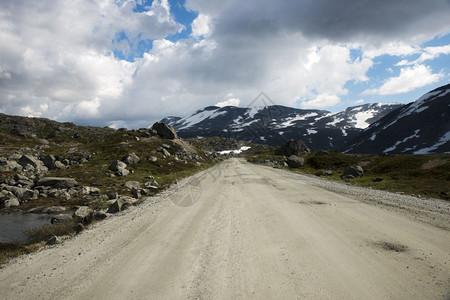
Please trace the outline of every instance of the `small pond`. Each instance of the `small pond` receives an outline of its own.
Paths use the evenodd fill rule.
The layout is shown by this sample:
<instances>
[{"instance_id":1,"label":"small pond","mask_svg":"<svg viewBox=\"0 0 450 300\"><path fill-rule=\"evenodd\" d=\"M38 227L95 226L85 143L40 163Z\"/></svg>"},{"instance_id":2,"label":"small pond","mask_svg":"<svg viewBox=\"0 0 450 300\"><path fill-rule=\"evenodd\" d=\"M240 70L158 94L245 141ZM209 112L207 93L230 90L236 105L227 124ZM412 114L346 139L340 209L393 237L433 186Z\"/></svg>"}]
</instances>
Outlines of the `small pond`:
<instances>
[{"instance_id":1,"label":"small pond","mask_svg":"<svg viewBox=\"0 0 450 300\"><path fill-rule=\"evenodd\" d=\"M27 213L17 212L0 212L0 242L5 243L18 243L26 241L27 237L23 232L24 229L43 226L45 224L50 224L50 216L45 214L42 215L38 214Z\"/></svg>"}]
</instances>

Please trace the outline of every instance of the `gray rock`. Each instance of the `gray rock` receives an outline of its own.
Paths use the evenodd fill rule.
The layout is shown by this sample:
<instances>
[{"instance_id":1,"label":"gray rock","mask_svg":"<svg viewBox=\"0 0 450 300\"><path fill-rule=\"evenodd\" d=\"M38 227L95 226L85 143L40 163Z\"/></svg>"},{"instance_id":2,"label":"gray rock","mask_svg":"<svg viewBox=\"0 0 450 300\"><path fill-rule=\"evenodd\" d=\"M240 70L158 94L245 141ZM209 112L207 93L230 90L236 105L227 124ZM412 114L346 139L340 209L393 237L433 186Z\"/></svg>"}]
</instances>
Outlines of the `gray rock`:
<instances>
[{"instance_id":1,"label":"gray rock","mask_svg":"<svg viewBox=\"0 0 450 300\"><path fill-rule=\"evenodd\" d=\"M62 223L67 222L71 220L72 220L72 214L65 213L67 214L59 214L52 216L51 221L50 219L51 224L58 223Z\"/></svg>"},{"instance_id":2,"label":"gray rock","mask_svg":"<svg viewBox=\"0 0 450 300\"><path fill-rule=\"evenodd\" d=\"M9 191L3 190L4 191L0 191L0 202L2 202L5 208L15 207L20 205L20 203L18 199L14 196L14 194Z\"/></svg>"},{"instance_id":3,"label":"gray rock","mask_svg":"<svg viewBox=\"0 0 450 300\"><path fill-rule=\"evenodd\" d=\"M140 188L140 183L137 181L129 181L124 184L126 188L131 189L129 190L138 189Z\"/></svg>"},{"instance_id":4,"label":"gray rock","mask_svg":"<svg viewBox=\"0 0 450 300\"><path fill-rule=\"evenodd\" d=\"M333 171L329 170L323 170L325 171L320 171L315 174L317 176L329 176L333 175Z\"/></svg>"},{"instance_id":5,"label":"gray rock","mask_svg":"<svg viewBox=\"0 0 450 300\"><path fill-rule=\"evenodd\" d=\"M27 211L29 213L34 213L39 214L37 213L42 213L42 211L47 207L41 206L37 206L39 207L32 208Z\"/></svg>"},{"instance_id":6,"label":"gray rock","mask_svg":"<svg viewBox=\"0 0 450 300\"><path fill-rule=\"evenodd\" d=\"M159 188L159 184L155 181L157 180L151 180L153 181L149 181L144 183L144 187L150 189L157 189Z\"/></svg>"},{"instance_id":7,"label":"gray rock","mask_svg":"<svg viewBox=\"0 0 450 300\"><path fill-rule=\"evenodd\" d=\"M47 187L62 188L71 188L77 186L78 186L78 182L74 179L73 178L53 177L46 177L39 179L35 185Z\"/></svg>"},{"instance_id":8,"label":"gray rock","mask_svg":"<svg viewBox=\"0 0 450 300\"><path fill-rule=\"evenodd\" d=\"M353 179L356 177L352 175L343 175L342 174L341 179Z\"/></svg>"},{"instance_id":9,"label":"gray rock","mask_svg":"<svg viewBox=\"0 0 450 300\"><path fill-rule=\"evenodd\" d=\"M117 160L115 161L109 166L109 170L114 171L119 171L120 169L124 169L128 166L124 162Z\"/></svg>"},{"instance_id":10,"label":"gray rock","mask_svg":"<svg viewBox=\"0 0 450 300\"><path fill-rule=\"evenodd\" d=\"M66 164L65 166L62 162L58 161L55 161L54 165L56 169L64 169L66 168Z\"/></svg>"},{"instance_id":11,"label":"gray rock","mask_svg":"<svg viewBox=\"0 0 450 300\"><path fill-rule=\"evenodd\" d=\"M87 206L81 206L74 212L73 217L76 221L82 223L87 224L91 222L92 221L93 211L92 209Z\"/></svg>"},{"instance_id":12,"label":"gray rock","mask_svg":"<svg viewBox=\"0 0 450 300\"><path fill-rule=\"evenodd\" d=\"M119 198L110 205L107 211L107 213L117 213L121 211L122 211L125 201Z\"/></svg>"},{"instance_id":13,"label":"gray rock","mask_svg":"<svg viewBox=\"0 0 450 300\"><path fill-rule=\"evenodd\" d=\"M34 168L36 168L43 165L42 161L41 161L35 157L30 155L22 155L18 162L22 167L26 167L26 165L30 165Z\"/></svg>"},{"instance_id":14,"label":"gray rock","mask_svg":"<svg viewBox=\"0 0 450 300\"><path fill-rule=\"evenodd\" d=\"M23 170L23 167L14 160L10 160L6 159L2 158L4 159L0 159L0 172L9 172L13 171L14 172L19 172Z\"/></svg>"},{"instance_id":15,"label":"gray rock","mask_svg":"<svg viewBox=\"0 0 450 300\"><path fill-rule=\"evenodd\" d=\"M107 195L108 199L113 200L113 199L117 199L118 197L118 193L115 191L111 191L107 192Z\"/></svg>"},{"instance_id":16,"label":"gray rock","mask_svg":"<svg viewBox=\"0 0 450 300\"><path fill-rule=\"evenodd\" d=\"M36 199L38 197L38 193L37 191L25 188L23 188L17 187L9 186L4 189L6 189L13 193L19 200L20 202L25 201L27 201L32 199Z\"/></svg>"},{"instance_id":17,"label":"gray rock","mask_svg":"<svg viewBox=\"0 0 450 300\"><path fill-rule=\"evenodd\" d=\"M153 156L151 156L147 159L152 162L156 162L158 160L157 157Z\"/></svg>"},{"instance_id":18,"label":"gray rock","mask_svg":"<svg viewBox=\"0 0 450 300\"><path fill-rule=\"evenodd\" d=\"M135 164L139 162L140 160L140 158L134 153L129 153L123 157L122 161L127 164Z\"/></svg>"},{"instance_id":19,"label":"gray rock","mask_svg":"<svg viewBox=\"0 0 450 300\"><path fill-rule=\"evenodd\" d=\"M307 147L306 143L300 140L296 141L292 139L275 151L276 156L277 155L284 155L286 156L297 155L295 156L308 154L312 151Z\"/></svg>"},{"instance_id":20,"label":"gray rock","mask_svg":"<svg viewBox=\"0 0 450 300\"><path fill-rule=\"evenodd\" d=\"M53 245L61 243L61 241L62 241L60 237L54 236L52 237L51 238L47 240L46 245Z\"/></svg>"},{"instance_id":21,"label":"gray rock","mask_svg":"<svg viewBox=\"0 0 450 300\"><path fill-rule=\"evenodd\" d=\"M51 155L52 154L47 154L42 160L43 164L50 170L52 170L56 169L56 168L55 164L56 160L55 156Z\"/></svg>"},{"instance_id":22,"label":"gray rock","mask_svg":"<svg viewBox=\"0 0 450 300\"><path fill-rule=\"evenodd\" d=\"M83 186L82 188L81 186L80 193L83 195L100 196L100 189L95 187Z\"/></svg>"},{"instance_id":23,"label":"gray rock","mask_svg":"<svg viewBox=\"0 0 450 300\"><path fill-rule=\"evenodd\" d=\"M44 213L52 214L65 212L66 210L66 208L62 206L50 206L52 207L45 208L41 211Z\"/></svg>"},{"instance_id":24,"label":"gray rock","mask_svg":"<svg viewBox=\"0 0 450 300\"><path fill-rule=\"evenodd\" d=\"M119 169L116 173L116 175L121 176L127 176L130 172L129 170L125 169Z\"/></svg>"},{"instance_id":25,"label":"gray rock","mask_svg":"<svg viewBox=\"0 0 450 300\"><path fill-rule=\"evenodd\" d=\"M169 152L164 148L160 148L160 151L164 156L169 157L171 156L170 152Z\"/></svg>"},{"instance_id":26,"label":"gray rock","mask_svg":"<svg viewBox=\"0 0 450 300\"><path fill-rule=\"evenodd\" d=\"M156 131L157 135L165 139L174 139L178 138L177 134L174 128L171 126L161 122L155 122L157 123L153 124L152 129Z\"/></svg>"},{"instance_id":27,"label":"gray rock","mask_svg":"<svg viewBox=\"0 0 450 300\"><path fill-rule=\"evenodd\" d=\"M296 156L297 155L291 155L286 161L289 167L292 168L298 168L303 166L304 164L304 159Z\"/></svg>"},{"instance_id":28,"label":"gray rock","mask_svg":"<svg viewBox=\"0 0 450 300\"><path fill-rule=\"evenodd\" d=\"M108 215L104 212L100 211L95 211L93 215L94 220L98 220L96 221L102 220L106 218L107 218Z\"/></svg>"},{"instance_id":29,"label":"gray rock","mask_svg":"<svg viewBox=\"0 0 450 300\"><path fill-rule=\"evenodd\" d=\"M356 178L357 177L363 177L364 173L364 171L362 167L357 165L353 166L351 166L346 168L344 171L342 176L341 177L345 176L350 175Z\"/></svg>"}]
</instances>

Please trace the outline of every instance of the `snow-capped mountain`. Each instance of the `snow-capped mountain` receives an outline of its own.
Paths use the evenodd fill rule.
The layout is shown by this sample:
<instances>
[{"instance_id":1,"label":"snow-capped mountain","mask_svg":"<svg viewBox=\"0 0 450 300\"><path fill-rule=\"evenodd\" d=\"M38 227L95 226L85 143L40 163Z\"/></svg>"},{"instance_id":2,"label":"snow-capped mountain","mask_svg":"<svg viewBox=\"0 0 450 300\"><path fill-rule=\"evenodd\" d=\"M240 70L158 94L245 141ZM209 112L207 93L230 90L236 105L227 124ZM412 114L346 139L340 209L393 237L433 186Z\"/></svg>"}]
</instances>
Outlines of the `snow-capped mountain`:
<instances>
[{"instance_id":1,"label":"snow-capped mountain","mask_svg":"<svg viewBox=\"0 0 450 300\"><path fill-rule=\"evenodd\" d=\"M416 154L439 153L450 153L450 84L434 90L424 95L416 101L399 108L377 121L370 126L346 147L346 152L363 153L412 153Z\"/></svg>"},{"instance_id":2,"label":"snow-capped mountain","mask_svg":"<svg viewBox=\"0 0 450 300\"><path fill-rule=\"evenodd\" d=\"M177 131L178 135L185 138L209 137L214 136L231 137L237 139L273 145L280 145L291 139L302 139L313 149L338 149L344 147L348 141L353 139L372 123L403 105L397 104L366 104L348 108L344 111L335 113L323 110L305 110L276 105L266 106L259 108L244 108L231 106L223 107L210 106L200 110L185 118L175 117L168 117L160 121L173 126Z\"/></svg>"}]
</instances>

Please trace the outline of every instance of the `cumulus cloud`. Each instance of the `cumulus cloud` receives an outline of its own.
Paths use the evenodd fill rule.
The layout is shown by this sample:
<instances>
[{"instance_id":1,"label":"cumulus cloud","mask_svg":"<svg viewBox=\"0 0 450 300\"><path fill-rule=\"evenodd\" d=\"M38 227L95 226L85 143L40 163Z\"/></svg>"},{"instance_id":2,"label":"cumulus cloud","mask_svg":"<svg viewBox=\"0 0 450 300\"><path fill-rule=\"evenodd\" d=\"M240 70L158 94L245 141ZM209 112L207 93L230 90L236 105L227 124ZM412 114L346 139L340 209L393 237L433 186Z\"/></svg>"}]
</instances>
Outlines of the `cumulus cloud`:
<instances>
[{"instance_id":1,"label":"cumulus cloud","mask_svg":"<svg viewBox=\"0 0 450 300\"><path fill-rule=\"evenodd\" d=\"M213 25L212 20L209 16L200 14L192 23L191 28L192 26L192 36L197 38L200 37L209 37L211 34L213 29Z\"/></svg>"},{"instance_id":2,"label":"cumulus cloud","mask_svg":"<svg viewBox=\"0 0 450 300\"><path fill-rule=\"evenodd\" d=\"M319 95L315 98L311 100L305 101L301 103L301 107L306 109L313 108L321 108L333 106L339 103L340 103L340 99L338 96L334 95L324 94L320 94L322 95Z\"/></svg>"},{"instance_id":3,"label":"cumulus cloud","mask_svg":"<svg viewBox=\"0 0 450 300\"><path fill-rule=\"evenodd\" d=\"M40 116L103 125L140 127L168 115L184 115L204 106L240 99L239 105L247 106L262 90L277 103L312 108L328 108L340 103L340 98L348 94L348 84L368 81L368 73L376 58L385 54L401 56L421 54L416 66L403 68L400 75L389 80L380 88L366 93L383 94L407 90L436 81L442 75L433 73L423 63L449 52L446 47L421 49L419 45L437 35L450 32L448 1L421 1L412 3L408 0L355 1L311 0L302 1L248 0L186 0L186 8L198 14L190 25L177 23L167 0L155 0L141 11L136 11L136 2L131 0L116 1L110 0L49 1L3 0L0 12L0 111L7 113ZM189 26L193 34L177 40L172 36ZM151 50L136 55L141 41L153 44ZM131 61L121 60L117 53L132 57ZM405 67L410 63L405 59L398 67Z\"/></svg>"},{"instance_id":4,"label":"cumulus cloud","mask_svg":"<svg viewBox=\"0 0 450 300\"><path fill-rule=\"evenodd\" d=\"M410 67L402 68L399 76L389 78L380 88L374 89L370 89L366 90L363 94L368 95L372 94L387 95L391 95L405 93L438 81L443 77L443 74L433 74L431 69L424 65L417 65Z\"/></svg>"},{"instance_id":5,"label":"cumulus cloud","mask_svg":"<svg viewBox=\"0 0 450 300\"><path fill-rule=\"evenodd\" d=\"M222 107L229 106L239 106L240 102L240 100L236 98L230 98L232 99L228 99L228 100L216 103L214 106Z\"/></svg>"}]
</instances>

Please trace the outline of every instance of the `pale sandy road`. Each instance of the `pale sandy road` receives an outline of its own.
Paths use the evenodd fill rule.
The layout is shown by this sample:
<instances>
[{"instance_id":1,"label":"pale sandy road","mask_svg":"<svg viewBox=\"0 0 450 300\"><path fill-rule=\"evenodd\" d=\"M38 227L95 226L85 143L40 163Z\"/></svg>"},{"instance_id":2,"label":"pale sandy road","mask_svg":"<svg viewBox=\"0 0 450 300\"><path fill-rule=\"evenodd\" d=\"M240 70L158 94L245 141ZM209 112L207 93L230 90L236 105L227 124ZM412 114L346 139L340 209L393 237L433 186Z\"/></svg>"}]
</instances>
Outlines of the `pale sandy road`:
<instances>
[{"instance_id":1,"label":"pale sandy road","mask_svg":"<svg viewBox=\"0 0 450 300\"><path fill-rule=\"evenodd\" d=\"M412 218L310 185L299 177L286 172L250 164L238 159L230 159L198 176L170 198L142 205L122 215L111 218L63 245L20 259L0 271L0 299L448 299L450 295L450 232L416 221ZM395 252L381 247L386 242L406 247L403 252ZM190 205L194 195L195 205Z\"/></svg>"}]
</instances>

